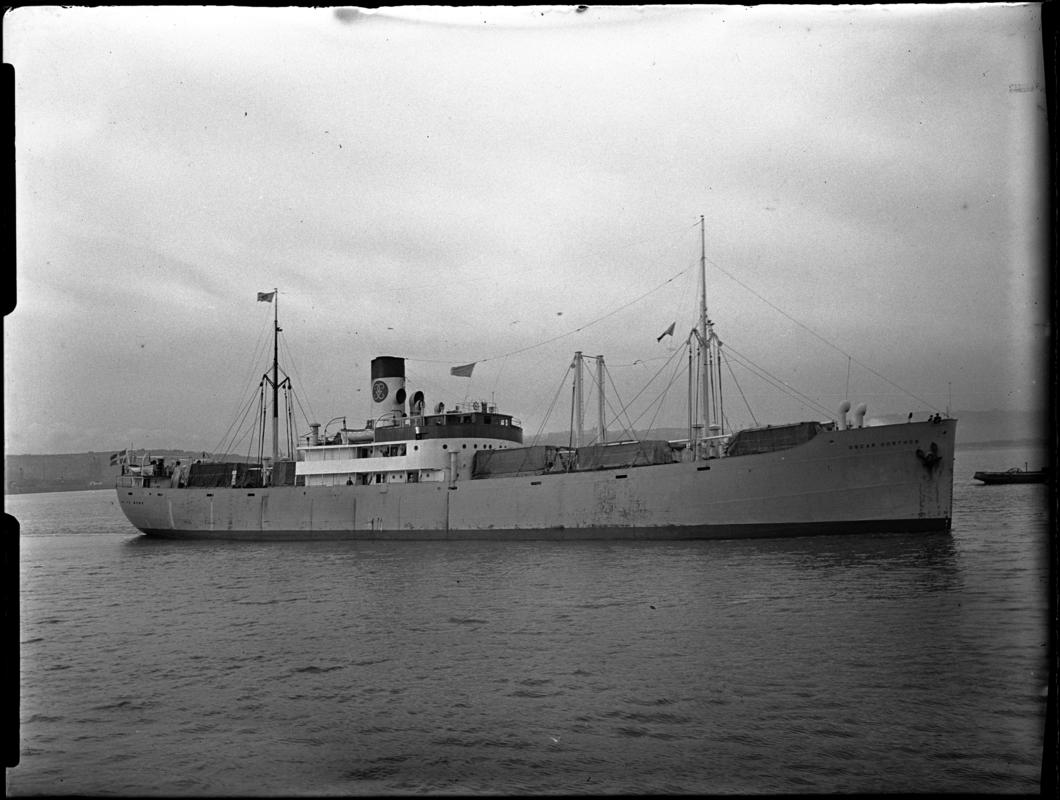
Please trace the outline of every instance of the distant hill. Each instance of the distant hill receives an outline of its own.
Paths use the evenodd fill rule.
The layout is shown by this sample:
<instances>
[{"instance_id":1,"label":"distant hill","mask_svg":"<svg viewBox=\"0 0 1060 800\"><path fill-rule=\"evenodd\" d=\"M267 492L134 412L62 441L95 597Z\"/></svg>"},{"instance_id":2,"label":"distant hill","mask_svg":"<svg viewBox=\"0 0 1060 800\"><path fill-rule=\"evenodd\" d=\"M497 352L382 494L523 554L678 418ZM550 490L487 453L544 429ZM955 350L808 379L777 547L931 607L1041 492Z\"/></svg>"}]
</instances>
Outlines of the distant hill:
<instances>
[{"instance_id":1,"label":"distant hill","mask_svg":"<svg viewBox=\"0 0 1060 800\"><path fill-rule=\"evenodd\" d=\"M1036 411L956 411L951 414L958 420L957 435L957 445L982 444L1021 441L1047 442L1052 433L1048 413L1044 409ZM904 422L906 417L899 415L874 417L873 422Z\"/></svg>"},{"instance_id":2,"label":"distant hill","mask_svg":"<svg viewBox=\"0 0 1060 800\"><path fill-rule=\"evenodd\" d=\"M121 467L109 463L113 451L67 454L39 455L9 455L4 458L4 493L11 494L113 488ZM141 456L162 457L169 463L178 460L191 460L202 457L202 451L169 450L133 451L134 463L138 463ZM217 459L232 461L245 461L245 456L216 456Z\"/></svg>"},{"instance_id":3,"label":"distant hill","mask_svg":"<svg viewBox=\"0 0 1060 800\"><path fill-rule=\"evenodd\" d=\"M642 440L668 440L685 439L689 436L687 429L669 428L660 428L649 430L637 430L632 437L628 432L608 430L608 442L614 442L633 439ZM568 446L571 442L570 432L563 431L543 434L532 443L530 435L525 435L525 444L531 444L561 446ZM595 443L595 428L587 427L585 431L583 444Z\"/></svg>"},{"instance_id":4,"label":"distant hill","mask_svg":"<svg viewBox=\"0 0 1060 800\"><path fill-rule=\"evenodd\" d=\"M112 488L120 472L119 467L110 465L111 452L90 452L85 453L50 455L10 455L5 457L4 474L4 494ZM1047 443L1052 435L1048 415L1044 410L1035 412L986 410L953 412L958 421L958 445L984 445L1012 442L1032 442ZM687 430L682 427L635 431L636 438L670 440L687 438ZM150 457L163 457L168 462L179 460L193 460L202 456L200 451L173 450L150 450ZM566 445L571 441L569 432L553 432L538 437L536 444ZM903 415L889 415L870 418L869 424L899 423L907 421ZM608 431L608 439L612 442L632 437L617 431ZM226 455L213 458L229 461L246 461L245 456ZM586 430L586 444L592 439L595 431L590 426ZM136 458L149 454L145 449L135 453ZM525 444L532 444L529 435Z\"/></svg>"},{"instance_id":5,"label":"distant hill","mask_svg":"<svg viewBox=\"0 0 1060 800\"><path fill-rule=\"evenodd\" d=\"M1047 442L1051 435L1051 426L1045 409L1036 411L952 411L952 416L958 419L958 431L957 440L959 445L1018 442ZM660 429L636 431L636 439L683 439L688 437L688 430L681 428L658 428ZM567 445L571 439L568 431L544 434L537 440L537 444ZM871 425L902 423L907 421L907 415L879 415L866 421ZM615 431L608 431L609 441L616 441L620 438L629 438L627 434L621 435ZM586 427L585 434L587 444L593 437L596 430L592 427ZM919 420L927 419L927 411L913 417ZM766 420L763 424L780 424L779 420L772 421Z\"/></svg>"}]
</instances>

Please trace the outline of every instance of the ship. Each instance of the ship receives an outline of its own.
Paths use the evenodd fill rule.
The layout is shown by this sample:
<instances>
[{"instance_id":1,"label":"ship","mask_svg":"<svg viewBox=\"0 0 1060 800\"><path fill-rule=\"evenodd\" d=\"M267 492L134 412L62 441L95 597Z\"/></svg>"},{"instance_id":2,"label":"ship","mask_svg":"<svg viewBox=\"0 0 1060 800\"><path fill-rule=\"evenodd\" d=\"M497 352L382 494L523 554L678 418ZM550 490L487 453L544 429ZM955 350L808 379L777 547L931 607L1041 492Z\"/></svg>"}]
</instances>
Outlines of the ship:
<instances>
[{"instance_id":1,"label":"ship","mask_svg":"<svg viewBox=\"0 0 1060 800\"><path fill-rule=\"evenodd\" d=\"M705 251L701 216L699 315L686 340L689 355L687 435L677 438L620 438L609 442L604 411L604 356L596 356L599 420L594 438L585 439L583 389L586 357L578 351L571 362L573 392L571 433L566 445L525 443L521 420L487 400L427 403L423 391L408 392L404 356L375 356L366 377L371 396L370 417L358 428L308 423L308 432L288 438L288 453L280 455L279 390L290 378L281 378L278 363L278 292L258 293L258 299L274 303L272 366L259 385L272 391L272 456L264 456L265 425L262 419L259 458L241 462L198 459L190 463L123 463L116 485L118 503L131 524L147 536L183 539L249 540L669 540L950 531L956 420L937 412L896 424L865 424L866 406L842 402L834 419L811 419L726 431L721 388L721 342L707 313ZM468 365L451 369L453 375L468 375Z\"/></svg>"},{"instance_id":2,"label":"ship","mask_svg":"<svg viewBox=\"0 0 1060 800\"><path fill-rule=\"evenodd\" d=\"M1048 483L1050 476L1050 471L1048 467L1043 467L1038 470L1028 470L1025 463L1024 469L1016 467L1003 471L978 471L973 474L973 478L987 485L1010 484L1029 484Z\"/></svg>"}]
</instances>

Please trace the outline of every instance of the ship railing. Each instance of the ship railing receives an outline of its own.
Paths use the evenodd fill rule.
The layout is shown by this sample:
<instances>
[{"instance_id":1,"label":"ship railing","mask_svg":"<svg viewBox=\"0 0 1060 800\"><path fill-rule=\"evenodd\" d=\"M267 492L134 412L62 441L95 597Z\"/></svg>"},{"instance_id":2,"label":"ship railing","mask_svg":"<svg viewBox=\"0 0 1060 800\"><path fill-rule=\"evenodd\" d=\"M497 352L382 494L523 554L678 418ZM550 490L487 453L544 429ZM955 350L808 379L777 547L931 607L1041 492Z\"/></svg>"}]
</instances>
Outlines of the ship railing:
<instances>
[{"instance_id":1,"label":"ship railing","mask_svg":"<svg viewBox=\"0 0 1060 800\"><path fill-rule=\"evenodd\" d=\"M690 441L694 441L702 443L708 443L712 442L717 443L724 444L728 442L733 434L724 434L720 435L703 437L695 437L691 440L687 437L666 440L672 445L676 445L687 446Z\"/></svg>"},{"instance_id":2,"label":"ship railing","mask_svg":"<svg viewBox=\"0 0 1060 800\"><path fill-rule=\"evenodd\" d=\"M719 435L707 436L702 437L697 440L700 453L708 458L720 458L725 456L728 444L731 438L731 434L717 434Z\"/></svg>"},{"instance_id":3,"label":"ship railing","mask_svg":"<svg viewBox=\"0 0 1060 800\"><path fill-rule=\"evenodd\" d=\"M116 487L121 488L142 488L144 484L144 477L141 475L126 474L117 477L116 482Z\"/></svg>"}]
</instances>

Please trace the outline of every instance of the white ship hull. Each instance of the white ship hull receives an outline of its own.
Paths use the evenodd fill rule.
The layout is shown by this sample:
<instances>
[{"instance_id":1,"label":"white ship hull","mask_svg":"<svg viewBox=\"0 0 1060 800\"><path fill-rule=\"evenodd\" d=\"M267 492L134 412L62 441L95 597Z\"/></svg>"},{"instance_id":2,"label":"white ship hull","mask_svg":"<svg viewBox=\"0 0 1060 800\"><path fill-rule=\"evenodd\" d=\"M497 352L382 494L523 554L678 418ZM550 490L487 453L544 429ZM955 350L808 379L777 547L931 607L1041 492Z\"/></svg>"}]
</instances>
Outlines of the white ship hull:
<instances>
[{"instance_id":1,"label":"white ship hull","mask_svg":"<svg viewBox=\"0 0 1060 800\"><path fill-rule=\"evenodd\" d=\"M280 486L261 488L214 488L118 487L117 497L130 522L147 535L172 538L225 539L383 539L406 540L445 539L663 539L728 538L903 531L944 531L950 528L956 420L946 420L827 431L796 447L769 453L608 470L403 484L332 486Z\"/></svg>"}]
</instances>

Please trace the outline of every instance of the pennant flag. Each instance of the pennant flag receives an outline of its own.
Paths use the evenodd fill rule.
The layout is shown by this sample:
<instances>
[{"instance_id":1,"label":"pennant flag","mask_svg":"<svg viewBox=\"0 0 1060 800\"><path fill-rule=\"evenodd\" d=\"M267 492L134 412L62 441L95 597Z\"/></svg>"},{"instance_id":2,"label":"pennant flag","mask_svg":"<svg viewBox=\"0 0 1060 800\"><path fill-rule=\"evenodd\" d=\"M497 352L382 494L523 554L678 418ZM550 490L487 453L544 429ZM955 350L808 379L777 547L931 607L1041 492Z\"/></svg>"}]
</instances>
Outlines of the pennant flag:
<instances>
[{"instance_id":1,"label":"pennant flag","mask_svg":"<svg viewBox=\"0 0 1060 800\"><path fill-rule=\"evenodd\" d=\"M465 377L471 378L474 366L478 362L472 362L472 363L451 368L450 373L452 376Z\"/></svg>"},{"instance_id":2,"label":"pennant flag","mask_svg":"<svg viewBox=\"0 0 1060 800\"><path fill-rule=\"evenodd\" d=\"M672 335L674 331L676 322L673 322L664 332L657 337L657 342L661 341L661 339L668 335Z\"/></svg>"},{"instance_id":3,"label":"pennant flag","mask_svg":"<svg viewBox=\"0 0 1060 800\"><path fill-rule=\"evenodd\" d=\"M257 301L262 302L272 302L276 293L275 291L271 292L257 292Z\"/></svg>"}]
</instances>

